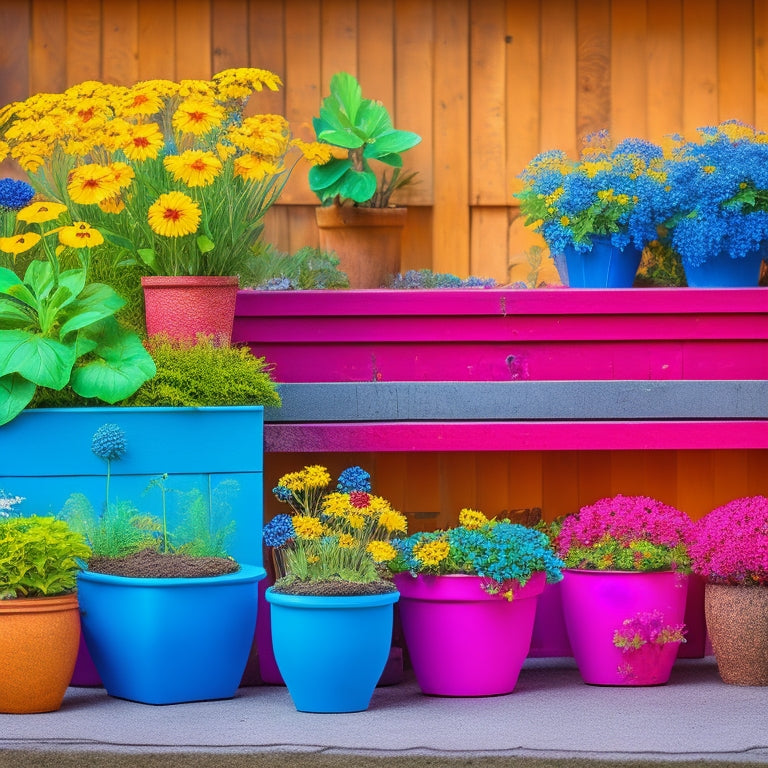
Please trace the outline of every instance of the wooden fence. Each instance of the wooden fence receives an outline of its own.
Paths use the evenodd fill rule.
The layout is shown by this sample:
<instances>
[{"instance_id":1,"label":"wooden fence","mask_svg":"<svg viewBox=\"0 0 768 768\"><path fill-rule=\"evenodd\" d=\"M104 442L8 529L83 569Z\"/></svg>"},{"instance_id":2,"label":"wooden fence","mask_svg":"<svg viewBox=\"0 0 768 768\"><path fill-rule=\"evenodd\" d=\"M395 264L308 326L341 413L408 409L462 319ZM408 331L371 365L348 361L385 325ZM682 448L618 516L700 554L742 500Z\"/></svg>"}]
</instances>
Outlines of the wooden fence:
<instances>
[{"instance_id":1,"label":"wooden fence","mask_svg":"<svg viewBox=\"0 0 768 768\"><path fill-rule=\"evenodd\" d=\"M523 226L515 200L519 172L539 150L557 147L575 153L584 134L607 127L615 138L636 136L657 140L671 132L693 132L697 126L734 118L768 129L768 0L0 0L0 106L39 91L58 91L87 78L122 84L153 78L205 78L227 67L258 66L277 72L286 84L278 94L259 94L255 109L284 114L299 134L311 137L311 123L333 72L346 69L359 77L365 95L382 100L391 109L396 127L418 131L424 142L405 156L407 167L418 171L419 182L399 198L409 207L403 268L431 267L441 271L516 279L528 272L527 254L540 240ZM266 237L284 251L318 243L313 210L316 202L300 167L269 219Z\"/></svg>"}]
</instances>

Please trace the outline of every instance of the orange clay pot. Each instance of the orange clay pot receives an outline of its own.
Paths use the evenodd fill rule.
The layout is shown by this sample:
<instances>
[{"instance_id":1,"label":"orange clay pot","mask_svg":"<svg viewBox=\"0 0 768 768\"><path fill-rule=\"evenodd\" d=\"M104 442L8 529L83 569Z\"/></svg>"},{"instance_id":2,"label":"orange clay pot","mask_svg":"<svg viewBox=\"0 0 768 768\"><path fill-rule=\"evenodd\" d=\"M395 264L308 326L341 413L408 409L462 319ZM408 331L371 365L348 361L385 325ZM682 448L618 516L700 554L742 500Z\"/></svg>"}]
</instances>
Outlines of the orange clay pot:
<instances>
[{"instance_id":1,"label":"orange clay pot","mask_svg":"<svg viewBox=\"0 0 768 768\"><path fill-rule=\"evenodd\" d=\"M73 673L78 650L80 634L80 619L76 593L49 597L0 600L0 713L25 714L54 711L59 709Z\"/></svg>"}]
</instances>

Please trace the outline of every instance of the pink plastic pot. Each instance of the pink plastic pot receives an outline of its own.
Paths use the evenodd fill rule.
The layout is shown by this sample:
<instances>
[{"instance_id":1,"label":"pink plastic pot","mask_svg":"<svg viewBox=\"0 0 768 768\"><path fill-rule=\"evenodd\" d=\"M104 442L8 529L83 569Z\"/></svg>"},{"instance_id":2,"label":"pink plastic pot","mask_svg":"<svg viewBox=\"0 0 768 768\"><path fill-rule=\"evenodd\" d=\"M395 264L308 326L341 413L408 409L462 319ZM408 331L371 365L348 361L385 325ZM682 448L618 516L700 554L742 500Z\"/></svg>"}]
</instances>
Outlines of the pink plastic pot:
<instances>
[{"instance_id":1,"label":"pink plastic pot","mask_svg":"<svg viewBox=\"0 0 768 768\"><path fill-rule=\"evenodd\" d=\"M399 606L403 633L418 684L425 694L462 697L507 694L514 690L522 667L529 650L538 598L545 586L545 574L535 573L525 587L516 589L513 601L490 595L482 587L483 580L477 576L458 575L414 577L407 573L395 575L395 583L401 595Z\"/></svg>"},{"instance_id":2,"label":"pink plastic pot","mask_svg":"<svg viewBox=\"0 0 768 768\"><path fill-rule=\"evenodd\" d=\"M574 657L584 682L589 684L623 686L660 685L668 682L679 647L679 641L662 645L648 644L629 652L615 646L613 641L616 631L621 629L625 620L660 612L664 625L675 625L684 623L689 576L673 572L654 572L650 573L565 569L562 584L563 613Z\"/></svg>"}]
</instances>

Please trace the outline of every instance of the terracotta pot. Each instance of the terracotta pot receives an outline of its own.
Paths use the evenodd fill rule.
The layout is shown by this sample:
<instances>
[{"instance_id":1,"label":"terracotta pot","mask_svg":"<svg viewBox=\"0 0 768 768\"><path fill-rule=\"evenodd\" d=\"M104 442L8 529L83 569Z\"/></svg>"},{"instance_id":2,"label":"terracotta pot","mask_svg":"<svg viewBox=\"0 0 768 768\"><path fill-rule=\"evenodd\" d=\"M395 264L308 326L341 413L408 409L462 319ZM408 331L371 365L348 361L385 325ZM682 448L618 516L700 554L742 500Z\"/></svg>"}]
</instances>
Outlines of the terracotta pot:
<instances>
[{"instance_id":1,"label":"terracotta pot","mask_svg":"<svg viewBox=\"0 0 768 768\"><path fill-rule=\"evenodd\" d=\"M142 286L144 290L147 331L149 335L164 333L174 339L195 339L198 333L214 336L217 343L228 344L231 338L239 280L237 276L142 276Z\"/></svg>"},{"instance_id":2,"label":"terracotta pot","mask_svg":"<svg viewBox=\"0 0 768 768\"><path fill-rule=\"evenodd\" d=\"M0 601L0 660L0 713L26 714L59 710L72 676L78 651L80 635L80 622L77 595L71 594L52 597L24 598Z\"/></svg>"},{"instance_id":3,"label":"terracotta pot","mask_svg":"<svg viewBox=\"0 0 768 768\"><path fill-rule=\"evenodd\" d=\"M768 686L768 587L706 584L705 589L705 617L710 638L721 678L726 684L753 686Z\"/></svg>"},{"instance_id":4,"label":"terracotta pot","mask_svg":"<svg viewBox=\"0 0 768 768\"><path fill-rule=\"evenodd\" d=\"M316 208L316 219L319 231L319 244L322 251L335 252L339 259L339 268L347 274L352 289L384 287L390 277L400 271L401 238L407 215L407 208L370 208L332 205Z\"/></svg>"}]
</instances>

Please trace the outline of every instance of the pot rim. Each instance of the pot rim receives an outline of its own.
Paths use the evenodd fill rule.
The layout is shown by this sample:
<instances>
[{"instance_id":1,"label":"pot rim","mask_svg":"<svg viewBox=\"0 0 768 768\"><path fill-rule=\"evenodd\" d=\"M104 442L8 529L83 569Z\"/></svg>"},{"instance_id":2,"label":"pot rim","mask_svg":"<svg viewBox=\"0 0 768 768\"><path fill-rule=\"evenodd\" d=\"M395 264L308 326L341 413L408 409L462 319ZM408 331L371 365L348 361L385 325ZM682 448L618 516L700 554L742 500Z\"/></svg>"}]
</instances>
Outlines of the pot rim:
<instances>
[{"instance_id":1,"label":"pot rim","mask_svg":"<svg viewBox=\"0 0 768 768\"><path fill-rule=\"evenodd\" d=\"M190 588L214 586L233 586L260 581L266 577L266 570L262 567L253 565L241 564L239 571L223 575L195 578L181 577L150 578L121 576L81 570L78 574L78 582L88 582L96 584L109 585L120 588L156 588L160 587L173 588Z\"/></svg>"}]
</instances>

